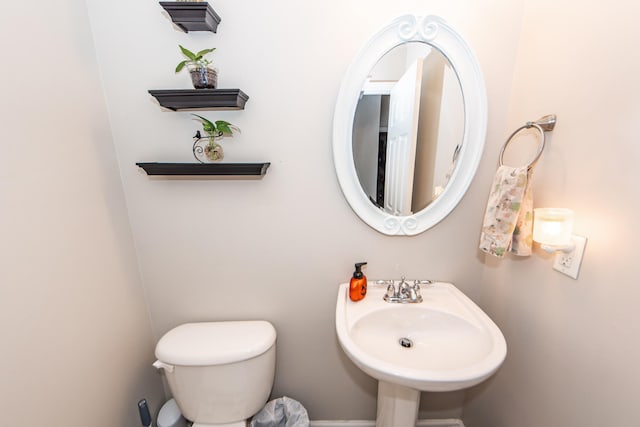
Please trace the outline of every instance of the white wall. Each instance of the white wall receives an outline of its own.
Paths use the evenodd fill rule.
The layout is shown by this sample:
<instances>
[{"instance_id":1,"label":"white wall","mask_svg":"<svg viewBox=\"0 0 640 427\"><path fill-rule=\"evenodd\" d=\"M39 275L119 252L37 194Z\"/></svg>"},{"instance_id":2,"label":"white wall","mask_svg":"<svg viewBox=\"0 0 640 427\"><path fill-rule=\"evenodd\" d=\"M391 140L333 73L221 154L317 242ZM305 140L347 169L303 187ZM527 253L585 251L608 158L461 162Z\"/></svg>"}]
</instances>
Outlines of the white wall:
<instances>
[{"instance_id":1,"label":"white wall","mask_svg":"<svg viewBox=\"0 0 640 427\"><path fill-rule=\"evenodd\" d=\"M623 7L614 7L592 2L573 3L545 0L527 2L509 115L510 130L548 113L557 113L558 123L536 168L534 194L535 206L566 206L576 211L575 232L589 238L579 279L574 280L552 270L552 258L538 252L529 259L485 260L482 303L504 332L509 348L506 362L495 378L475 390L463 412L466 427L559 427L574 426L587 427L640 424L637 408L640 358L638 307L640 296L637 274L638 258L635 237L639 230L640 203L638 199L640 112L639 95L640 56L635 53L640 7L627 2ZM496 154L502 141L490 139L487 154Z\"/></svg>"},{"instance_id":2,"label":"white wall","mask_svg":"<svg viewBox=\"0 0 640 427\"><path fill-rule=\"evenodd\" d=\"M331 146L332 115L340 81L353 56L370 36L397 16L407 12L441 15L464 35L476 51L486 75L490 104L489 139L503 135L521 16L521 3L505 0L469 1L324 1L320 2L216 0L213 5L223 19L217 33L183 33L175 29L157 2L104 1L88 0L117 152L132 225L156 337L184 321L263 318L273 322L278 332L278 360L274 396L288 395L304 403L313 419L374 419L376 382L359 371L341 352L334 332L334 308L338 284L349 279L355 261L369 261L366 273L371 279L404 276L451 280L473 296L481 287L476 247L487 185L473 185L457 210L436 227L421 236L398 238L383 236L359 220L342 197L333 168ZM198 126L187 113L162 111L146 90L166 88L189 88L188 75L172 72L181 58L178 43L191 49L218 48L212 57L220 70L219 87L243 89L250 97L245 111L205 113L210 118L227 120L240 126L242 134L225 144L226 162L269 161L273 164L263 180L170 180L149 178L134 163L141 161L191 161L190 140ZM421 416L460 415L461 394L429 396ZM486 180L496 161L492 158L484 162Z\"/></svg>"},{"instance_id":3,"label":"white wall","mask_svg":"<svg viewBox=\"0 0 640 427\"><path fill-rule=\"evenodd\" d=\"M0 119L0 323L2 380L0 384L1 425L10 426L139 426L136 402L145 396L156 408L162 397L162 385L148 367L153 360L153 341L109 127L84 0L62 0L54 2L17 2L0 14L0 50L3 54L2 65Z\"/></svg>"}]
</instances>

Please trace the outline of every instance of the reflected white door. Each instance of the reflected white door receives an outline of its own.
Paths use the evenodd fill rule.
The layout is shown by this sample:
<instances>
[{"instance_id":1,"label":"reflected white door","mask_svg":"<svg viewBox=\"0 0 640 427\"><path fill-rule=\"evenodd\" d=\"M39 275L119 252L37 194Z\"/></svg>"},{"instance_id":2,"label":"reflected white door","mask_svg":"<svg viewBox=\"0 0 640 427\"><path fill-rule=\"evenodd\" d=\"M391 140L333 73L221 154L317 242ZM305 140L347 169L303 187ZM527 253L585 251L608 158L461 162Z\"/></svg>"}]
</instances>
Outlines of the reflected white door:
<instances>
[{"instance_id":1,"label":"reflected white door","mask_svg":"<svg viewBox=\"0 0 640 427\"><path fill-rule=\"evenodd\" d=\"M384 210L393 215L412 215L411 208L413 185L420 99L422 75L422 59L420 58L410 66L391 91L390 100L387 147L385 171L385 185Z\"/></svg>"}]
</instances>

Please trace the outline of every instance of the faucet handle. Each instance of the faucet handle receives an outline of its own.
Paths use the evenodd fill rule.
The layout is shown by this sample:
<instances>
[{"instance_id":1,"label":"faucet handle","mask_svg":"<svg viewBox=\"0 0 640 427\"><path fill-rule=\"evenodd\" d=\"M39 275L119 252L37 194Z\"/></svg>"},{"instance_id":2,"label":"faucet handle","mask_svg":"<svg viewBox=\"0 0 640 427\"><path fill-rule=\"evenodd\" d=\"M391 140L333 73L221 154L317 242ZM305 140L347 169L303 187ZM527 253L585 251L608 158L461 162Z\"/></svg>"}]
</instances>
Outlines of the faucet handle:
<instances>
[{"instance_id":1,"label":"faucet handle","mask_svg":"<svg viewBox=\"0 0 640 427\"><path fill-rule=\"evenodd\" d=\"M394 285L395 284L391 283L387 285L386 297L391 298L397 296Z\"/></svg>"},{"instance_id":2,"label":"faucet handle","mask_svg":"<svg viewBox=\"0 0 640 427\"><path fill-rule=\"evenodd\" d=\"M419 285L427 285L433 283L431 280L414 280L413 286L411 287L412 293L412 297L414 297L415 295L414 301L418 302L422 302L423 300L420 292L421 286Z\"/></svg>"},{"instance_id":3,"label":"faucet handle","mask_svg":"<svg viewBox=\"0 0 640 427\"><path fill-rule=\"evenodd\" d=\"M414 286L423 285L429 285L433 283L433 281L429 280L414 280Z\"/></svg>"},{"instance_id":4,"label":"faucet handle","mask_svg":"<svg viewBox=\"0 0 640 427\"><path fill-rule=\"evenodd\" d=\"M423 299L420 292L420 286L419 281L415 280L413 285L409 287L409 291L408 293L410 298L412 302L421 302L424 300Z\"/></svg>"}]
</instances>

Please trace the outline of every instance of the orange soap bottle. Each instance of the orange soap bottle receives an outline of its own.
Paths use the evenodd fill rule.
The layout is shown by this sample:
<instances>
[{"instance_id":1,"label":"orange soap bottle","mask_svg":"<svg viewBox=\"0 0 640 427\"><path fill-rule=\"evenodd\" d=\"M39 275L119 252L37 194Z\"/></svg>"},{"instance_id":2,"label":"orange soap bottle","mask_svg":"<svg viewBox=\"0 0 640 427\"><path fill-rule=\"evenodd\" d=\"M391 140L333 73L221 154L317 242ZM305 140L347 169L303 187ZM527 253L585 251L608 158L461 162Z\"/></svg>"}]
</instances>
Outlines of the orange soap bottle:
<instances>
[{"instance_id":1,"label":"orange soap bottle","mask_svg":"<svg viewBox=\"0 0 640 427\"><path fill-rule=\"evenodd\" d=\"M367 290L367 281L366 277L361 271L362 266L368 264L365 262L355 263L355 270L352 277L350 281L349 296L352 301L357 301L361 300L365 297Z\"/></svg>"}]
</instances>

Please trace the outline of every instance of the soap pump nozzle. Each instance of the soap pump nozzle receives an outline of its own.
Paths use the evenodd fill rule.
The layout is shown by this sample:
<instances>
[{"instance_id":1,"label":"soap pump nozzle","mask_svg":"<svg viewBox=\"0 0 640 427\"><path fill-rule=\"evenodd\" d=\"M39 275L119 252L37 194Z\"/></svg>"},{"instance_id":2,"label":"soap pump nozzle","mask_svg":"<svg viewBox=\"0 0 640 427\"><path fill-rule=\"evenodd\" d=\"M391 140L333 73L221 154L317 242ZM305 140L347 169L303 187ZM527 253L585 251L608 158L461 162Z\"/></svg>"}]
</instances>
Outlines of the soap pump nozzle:
<instances>
[{"instance_id":1,"label":"soap pump nozzle","mask_svg":"<svg viewBox=\"0 0 640 427\"><path fill-rule=\"evenodd\" d=\"M367 262L362 262L358 263L355 263L355 270L353 274L353 277L359 279L363 277L364 276L362 272L362 266L367 264Z\"/></svg>"}]
</instances>

